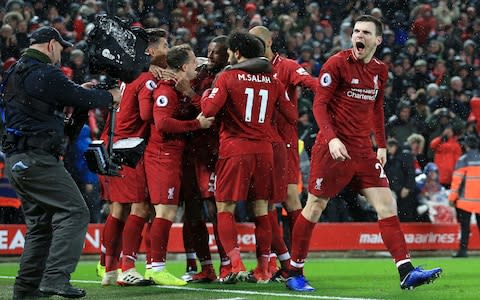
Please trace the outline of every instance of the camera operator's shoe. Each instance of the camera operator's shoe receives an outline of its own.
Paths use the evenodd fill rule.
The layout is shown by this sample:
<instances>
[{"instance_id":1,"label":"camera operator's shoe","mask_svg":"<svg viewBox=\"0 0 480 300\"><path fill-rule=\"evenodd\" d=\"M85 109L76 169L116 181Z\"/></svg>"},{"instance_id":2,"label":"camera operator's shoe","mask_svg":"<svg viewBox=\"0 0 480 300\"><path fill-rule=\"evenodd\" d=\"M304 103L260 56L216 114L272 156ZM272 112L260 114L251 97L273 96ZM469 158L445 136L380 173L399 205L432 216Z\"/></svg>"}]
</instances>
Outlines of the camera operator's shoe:
<instances>
[{"instance_id":1,"label":"camera operator's shoe","mask_svg":"<svg viewBox=\"0 0 480 300\"><path fill-rule=\"evenodd\" d=\"M104 276L106 271L105 269L106 267L101 265L99 261L96 266L96 272L97 276L103 279Z\"/></svg>"},{"instance_id":2,"label":"camera operator's shoe","mask_svg":"<svg viewBox=\"0 0 480 300\"><path fill-rule=\"evenodd\" d=\"M112 270L114 271L109 271L105 273L103 278L101 282L101 285L104 286L117 285L118 274L118 270Z\"/></svg>"},{"instance_id":3,"label":"camera operator's shoe","mask_svg":"<svg viewBox=\"0 0 480 300\"><path fill-rule=\"evenodd\" d=\"M442 268L436 268L429 270L423 270L420 266L410 271L402 281L400 285L402 289L407 289L411 290L418 286L431 283L440 276L442 272Z\"/></svg>"},{"instance_id":4,"label":"camera operator's shoe","mask_svg":"<svg viewBox=\"0 0 480 300\"><path fill-rule=\"evenodd\" d=\"M14 291L12 300L30 300L42 298L47 298L51 296L49 295L47 295L41 292L37 289L38 290L30 291L24 291L22 292Z\"/></svg>"},{"instance_id":5,"label":"camera operator's shoe","mask_svg":"<svg viewBox=\"0 0 480 300\"><path fill-rule=\"evenodd\" d=\"M154 284L169 286L182 286L187 285L187 282L183 280L176 277L170 273L168 271L165 267L163 270L159 271L153 271L152 269L151 275L151 279L156 283Z\"/></svg>"},{"instance_id":6,"label":"camera operator's shoe","mask_svg":"<svg viewBox=\"0 0 480 300\"><path fill-rule=\"evenodd\" d=\"M131 268L126 271L122 272L118 275L117 284L121 286L147 286L152 284L153 283L149 280L145 279L135 268Z\"/></svg>"},{"instance_id":7,"label":"camera operator's shoe","mask_svg":"<svg viewBox=\"0 0 480 300\"><path fill-rule=\"evenodd\" d=\"M40 292L44 294L45 295L51 295L49 296L57 295L66 298L81 298L86 296L86 292L85 290L80 288L76 288L72 286L69 283L62 286L56 287L41 287L39 288Z\"/></svg>"},{"instance_id":8,"label":"camera operator's shoe","mask_svg":"<svg viewBox=\"0 0 480 300\"><path fill-rule=\"evenodd\" d=\"M286 287L291 290L299 292L312 292L316 289L312 287L303 275L296 275L298 276L293 276L288 278L286 282Z\"/></svg>"}]
</instances>

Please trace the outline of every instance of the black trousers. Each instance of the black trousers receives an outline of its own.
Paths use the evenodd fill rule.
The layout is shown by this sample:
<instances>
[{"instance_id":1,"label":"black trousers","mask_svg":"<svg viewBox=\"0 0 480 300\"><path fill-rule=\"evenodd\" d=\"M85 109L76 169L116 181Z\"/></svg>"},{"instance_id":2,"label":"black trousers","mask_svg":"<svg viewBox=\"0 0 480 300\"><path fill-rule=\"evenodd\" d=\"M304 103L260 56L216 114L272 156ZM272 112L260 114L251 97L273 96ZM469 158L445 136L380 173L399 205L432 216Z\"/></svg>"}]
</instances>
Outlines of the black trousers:
<instances>
[{"instance_id":1,"label":"black trousers","mask_svg":"<svg viewBox=\"0 0 480 300\"><path fill-rule=\"evenodd\" d=\"M460 245L459 250L463 251L467 251L468 250L468 246L470 233L470 225L471 217L472 213L458 208L456 208L457 219L460 224L461 228ZM480 214L475 214L479 231L480 233Z\"/></svg>"},{"instance_id":2,"label":"black trousers","mask_svg":"<svg viewBox=\"0 0 480 300\"><path fill-rule=\"evenodd\" d=\"M52 155L42 150L33 150L23 153L7 155L5 172L21 200L27 227L24 249L20 262L20 266L14 287L14 292L27 292L35 290L40 286L45 287L60 287L69 283L70 275L75 269L82 251L84 241L89 219L89 212L84 200L76 184L64 167L63 162Z\"/></svg>"}]
</instances>

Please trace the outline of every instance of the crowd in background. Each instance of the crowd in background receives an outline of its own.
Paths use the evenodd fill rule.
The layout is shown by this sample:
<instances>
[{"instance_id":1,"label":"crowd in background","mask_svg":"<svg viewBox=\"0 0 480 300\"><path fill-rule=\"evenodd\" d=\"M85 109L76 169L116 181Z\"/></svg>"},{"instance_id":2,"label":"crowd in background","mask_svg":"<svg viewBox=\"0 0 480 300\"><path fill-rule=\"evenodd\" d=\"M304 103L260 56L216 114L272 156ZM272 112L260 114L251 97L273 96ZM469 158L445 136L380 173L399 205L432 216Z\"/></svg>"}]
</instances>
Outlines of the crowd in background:
<instances>
[{"instance_id":1,"label":"crowd in background","mask_svg":"<svg viewBox=\"0 0 480 300\"><path fill-rule=\"evenodd\" d=\"M352 21L361 14L371 14L382 19L385 24L383 39L376 56L389 66L389 81L385 93L385 121L389 158L386 169L399 209L399 216L402 221L447 221L449 214L441 217L434 204L445 204L455 164L462 153L462 137L466 134L476 135L480 120L480 58L478 48L480 44L480 17L476 17L480 7L479 1L418 1L414 0L312 1L277 0L267 1L192 1L150 0L140 1L126 0L112 1L10 0L0 2L0 53L2 70L6 71L20 56L23 49L29 46L29 34L40 26L50 25L59 30L63 38L75 44L74 48L65 49L61 66L65 74L78 84L93 79L102 79L89 73L86 37L97 15L113 10L117 16L135 26L164 28L170 32L170 46L186 43L191 45L197 56L206 56L207 45L213 37L237 30L245 31L259 24L268 27L273 33L273 49L285 56L295 60L316 77L327 58L341 50L351 47ZM101 203L99 198L97 177L88 171L81 154L91 140L97 138L102 129L101 114L92 112L90 120L76 141L71 141L70 151L65 160L91 208L91 222L101 222ZM322 221L373 221L377 217L364 199L347 188L330 203L322 217ZM304 89L299 99L298 133L305 146L301 167L304 178L308 178L309 153L318 130L312 112L313 92ZM237 218L248 221L248 214L241 210ZM10 220L8 215L2 217L2 223Z\"/></svg>"}]
</instances>

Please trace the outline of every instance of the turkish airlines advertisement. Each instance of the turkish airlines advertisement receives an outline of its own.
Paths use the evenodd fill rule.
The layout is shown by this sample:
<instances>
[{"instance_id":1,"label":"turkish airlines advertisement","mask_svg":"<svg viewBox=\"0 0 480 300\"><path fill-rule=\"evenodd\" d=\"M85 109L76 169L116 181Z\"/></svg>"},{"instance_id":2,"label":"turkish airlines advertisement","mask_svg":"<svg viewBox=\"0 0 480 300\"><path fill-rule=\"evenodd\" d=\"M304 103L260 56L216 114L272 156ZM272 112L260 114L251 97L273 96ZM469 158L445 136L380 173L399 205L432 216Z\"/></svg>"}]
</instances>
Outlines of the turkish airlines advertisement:
<instances>
[{"instance_id":1,"label":"turkish airlines advertisement","mask_svg":"<svg viewBox=\"0 0 480 300\"><path fill-rule=\"evenodd\" d=\"M310 251L334 251L365 250L382 251L386 250L379 232L377 223L320 223L316 225L310 245ZM460 228L458 224L448 224L404 223L402 227L409 250L458 250ZM20 255L23 250L26 230L25 225L8 225L0 224L0 255ZM237 225L238 235L238 242L242 252L255 252L254 223L242 223ZM84 246L84 254L95 254L100 252L103 224L90 224L86 236ZM172 253L184 253L182 234L182 224L174 224L171 229L168 247L168 251ZM476 225L472 225L469 246L470 250L480 250L480 238ZM212 227L209 223L209 244L212 252L217 251ZM142 242L141 252L145 248Z\"/></svg>"}]
</instances>

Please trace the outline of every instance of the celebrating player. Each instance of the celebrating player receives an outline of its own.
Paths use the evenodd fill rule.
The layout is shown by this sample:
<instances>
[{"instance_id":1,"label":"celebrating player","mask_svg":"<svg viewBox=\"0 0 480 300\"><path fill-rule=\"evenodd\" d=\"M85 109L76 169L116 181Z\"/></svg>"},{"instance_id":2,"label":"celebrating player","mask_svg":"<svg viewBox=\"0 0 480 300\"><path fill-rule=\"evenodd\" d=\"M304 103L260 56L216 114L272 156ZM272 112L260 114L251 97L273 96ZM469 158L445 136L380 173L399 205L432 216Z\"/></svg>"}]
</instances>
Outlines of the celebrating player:
<instances>
[{"instance_id":1,"label":"celebrating player","mask_svg":"<svg viewBox=\"0 0 480 300\"><path fill-rule=\"evenodd\" d=\"M250 190L254 200L255 226L255 233L258 251L258 265L249 278L258 283L267 283L271 277L268 266L272 233L268 213L268 201L271 197L273 176L273 152L271 143L277 133L272 128L272 117L276 106L289 122L293 123L296 118L296 110L287 98L284 87L271 72L269 63L264 69L254 73L252 69L242 68L235 64L244 62L251 58L263 56L264 48L260 41L254 36L246 33L234 32L229 37L227 42L231 68L219 74L211 91L207 91L202 98L202 110L205 116L214 116L221 111L220 118L220 139L219 158L216 169L217 173L216 198L218 212L217 216L220 240L231 261L232 272L224 278L223 283L233 283L248 276L240 256L240 252L237 242L237 235L233 213L235 209L236 201L246 200Z\"/></svg>"},{"instance_id":2,"label":"celebrating player","mask_svg":"<svg viewBox=\"0 0 480 300\"><path fill-rule=\"evenodd\" d=\"M161 80L153 93L154 105L153 111L154 123L151 127L150 139L145 152L145 168L149 194L151 201L155 208L156 215L150 230L152 265L150 277L155 283L162 285L185 285L186 282L171 275L165 267L167 247L170 229L176 214L179 198L182 164L182 157L185 145L185 138L183 134L187 132L210 127L214 119L213 117L207 118L200 114L193 120L181 120L182 94L175 90L175 80ZM169 50L167 56L168 69L173 73L178 80L192 80L196 75L196 70L195 56L191 48L187 45L179 45Z\"/></svg>"},{"instance_id":3,"label":"celebrating player","mask_svg":"<svg viewBox=\"0 0 480 300\"><path fill-rule=\"evenodd\" d=\"M314 100L314 114L320 130L312 151L310 180L307 204L295 223L292 238L291 267L286 285L289 289L297 291L314 291L302 274L313 229L328 201L350 182L354 188L365 196L377 211L379 228L385 245L392 256L400 274L400 285L402 289L410 289L428 282L432 281L440 275L442 269L423 270L412 265L410 257L397 215L396 203L389 188L389 184L383 168L386 161L386 147L384 127L383 98L384 88L387 83L387 65L373 57L378 45L382 42L382 23L373 16L364 15L356 19L352 36L352 48L340 52L329 59L322 68L319 79L321 83ZM373 152L370 137L373 127L378 148L377 153Z\"/></svg>"}]
</instances>

